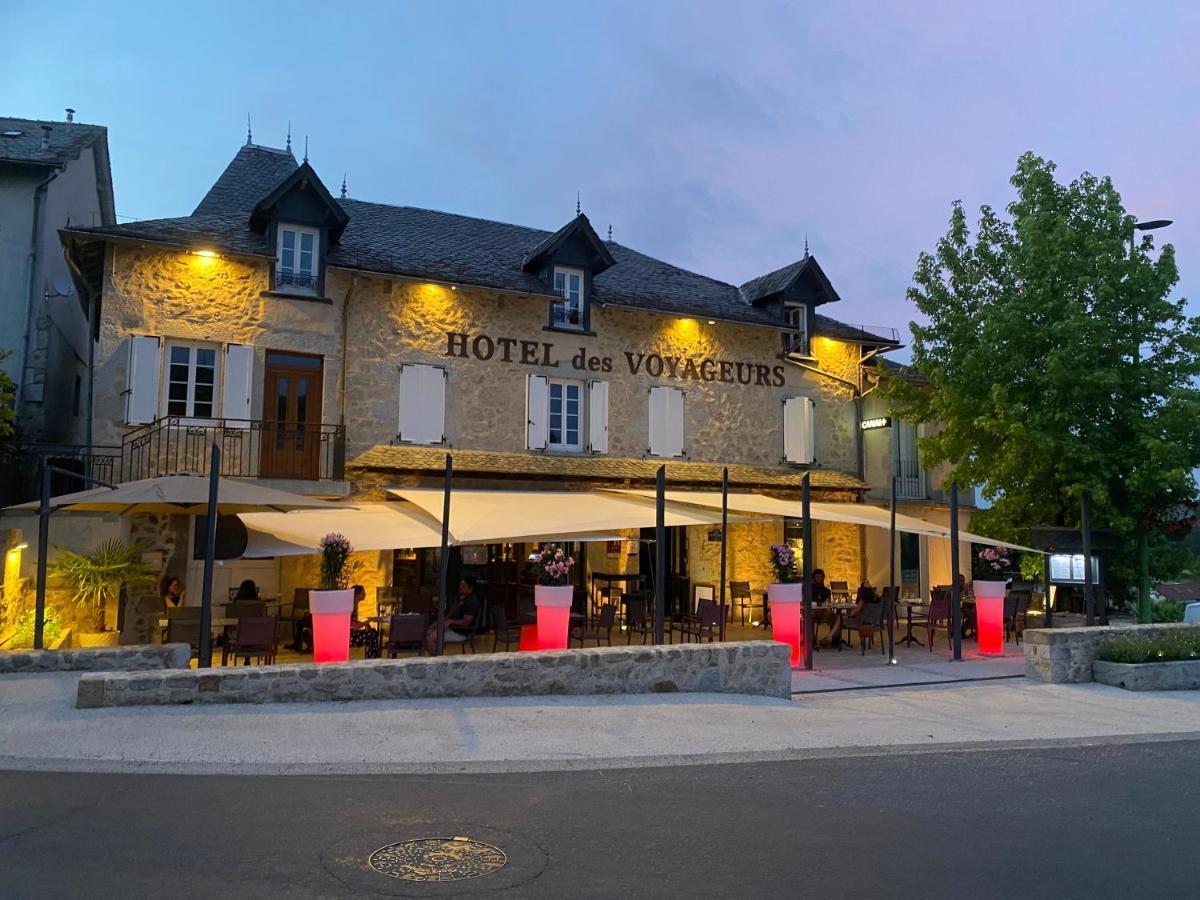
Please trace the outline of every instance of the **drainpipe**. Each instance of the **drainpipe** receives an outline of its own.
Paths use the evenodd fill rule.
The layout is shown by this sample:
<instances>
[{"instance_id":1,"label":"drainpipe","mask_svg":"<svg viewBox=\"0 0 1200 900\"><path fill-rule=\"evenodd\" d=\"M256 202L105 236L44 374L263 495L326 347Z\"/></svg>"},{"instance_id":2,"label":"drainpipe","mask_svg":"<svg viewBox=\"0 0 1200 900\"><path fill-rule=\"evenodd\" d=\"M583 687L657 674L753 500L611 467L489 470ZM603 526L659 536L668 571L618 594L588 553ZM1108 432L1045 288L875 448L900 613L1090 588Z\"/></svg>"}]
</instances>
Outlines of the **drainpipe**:
<instances>
[{"instance_id":1,"label":"drainpipe","mask_svg":"<svg viewBox=\"0 0 1200 900\"><path fill-rule=\"evenodd\" d=\"M18 387L15 411L19 420L24 399L26 384L25 371L30 354L31 338L30 327L33 320L36 301L37 264L40 241L40 227L44 202L49 184L58 177L61 170L56 169L48 178L35 187L30 246L27 261L27 302L23 333L23 337L18 375Z\"/></svg>"}]
</instances>

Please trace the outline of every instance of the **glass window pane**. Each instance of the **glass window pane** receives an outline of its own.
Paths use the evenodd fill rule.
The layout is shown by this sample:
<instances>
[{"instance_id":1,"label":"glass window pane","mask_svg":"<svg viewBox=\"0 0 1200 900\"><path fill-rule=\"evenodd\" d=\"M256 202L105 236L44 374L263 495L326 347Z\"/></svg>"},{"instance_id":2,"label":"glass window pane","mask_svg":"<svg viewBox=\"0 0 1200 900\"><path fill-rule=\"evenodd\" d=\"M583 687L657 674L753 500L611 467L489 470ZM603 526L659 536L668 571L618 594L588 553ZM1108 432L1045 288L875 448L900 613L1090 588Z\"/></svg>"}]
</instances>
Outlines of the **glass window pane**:
<instances>
[{"instance_id":1,"label":"glass window pane","mask_svg":"<svg viewBox=\"0 0 1200 900\"><path fill-rule=\"evenodd\" d=\"M204 402L212 403L213 395L213 388L211 384L207 385L197 384L195 390L195 399L197 403Z\"/></svg>"},{"instance_id":2,"label":"glass window pane","mask_svg":"<svg viewBox=\"0 0 1200 900\"><path fill-rule=\"evenodd\" d=\"M188 364L190 356L190 348L181 346L172 346L170 353L171 353L170 360L173 364L177 363Z\"/></svg>"},{"instance_id":3,"label":"glass window pane","mask_svg":"<svg viewBox=\"0 0 1200 900\"><path fill-rule=\"evenodd\" d=\"M214 367L215 363L215 357L216 351L212 348L197 348L196 353L196 364L200 366Z\"/></svg>"},{"instance_id":4,"label":"glass window pane","mask_svg":"<svg viewBox=\"0 0 1200 900\"><path fill-rule=\"evenodd\" d=\"M167 414L170 416L186 416L186 400L170 400L167 405Z\"/></svg>"},{"instance_id":5,"label":"glass window pane","mask_svg":"<svg viewBox=\"0 0 1200 900\"><path fill-rule=\"evenodd\" d=\"M565 275L561 272L556 272L554 276L554 291L561 294L565 294L565 289L564 285L565 281Z\"/></svg>"},{"instance_id":6,"label":"glass window pane","mask_svg":"<svg viewBox=\"0 0 1200 900\"><path fill-rule=\"evenodd\" d=\"M168 399L171 401L186 401L187 395L187 386L186 382L171 382L168 387Z\"/></svg>"},{"instance_id":7,"label":"glass window pane","mask_svg":"<svg viewBox=\"0 0 1200 900\"><path fill-rule=\"evenodd\" d=\"M296 232L289 229L282 229L282 244L285 250L293 250L295 246L295 242Z\"/></svg>"},{"instance_id":8,"label":"glass window pane","mask_svg":"<svg viewBox=\"0 0 1200 900\"><path fill-rule=\"evenodd\" d=\"M212 416L212 402L202 402L197 400L194 405L193 416L195 417L208 418Z\"/></svg>"}]
</instances>

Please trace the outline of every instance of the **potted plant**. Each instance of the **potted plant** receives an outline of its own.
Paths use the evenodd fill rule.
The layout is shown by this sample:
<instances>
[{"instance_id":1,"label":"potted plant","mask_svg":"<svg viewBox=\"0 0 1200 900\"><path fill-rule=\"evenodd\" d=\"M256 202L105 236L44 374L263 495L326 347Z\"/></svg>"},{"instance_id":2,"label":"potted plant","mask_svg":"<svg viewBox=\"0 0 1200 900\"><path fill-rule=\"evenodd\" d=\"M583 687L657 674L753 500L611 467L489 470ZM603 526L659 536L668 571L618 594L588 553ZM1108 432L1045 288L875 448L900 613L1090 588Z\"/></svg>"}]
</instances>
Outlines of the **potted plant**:
<instances>
[{"instance_id":1,"label":"potted plant","mask_svg":"<svg viewBox=\"0 0 1200 900\"><path fill-rule=\"evenodd\" d=\"M569 632L569 617L574 594L571 575L575 560L556 544L548 544L534 558L537 574L537 583L535 587L535 602L537 613L537 645L539 650L567 648Z\"/></svg>"},{"instance_id":2,"label":"potted plant","mask_svg":"<svg viewBox=\"0 0 1200 900\"><path fill-rule=\"evenodd\" d=\"M768 586L768 601L771 611L772 634L775 640L789 645L791 649L791 666L796 667L800 661L803 586L797 566L797 555L794 548L784 543L775 543L770 546L770 561L775 580Z\"/></svg>"},{"instance_id":3,"label":"potted plant","mask_svg":"<svg viewBox=\"0 0 1200 900\"><path fill-rule=\"evenodd\" d=\"M1003 653L1003 637L1004 603L1007 587L1013 568L1013 563L1006 548L985 547L976 554L972 587L976 605L976 616L979 651L983 654L996 655Z\"/></svg>"},{"instance_id":4,"label":"potted plant","mask_svg":"<svg viewBox=\"0 0 1200 900\"><path fill-rule=\"evenodd\" d=\"M328 533L320 541L321 559L320 569L322 589L310 592L310 611L312 618L314 662L319 663L347 662L349 657L350 623L354 605L354 593L349 583L359 565L349 559L354 550L348 539L339 533Z\"/></svg>"},{"instance_id":5,"label":"potted plant","mask_svg":"<svg viewBox=\"0 0 1200 900\"><path fill-rule=\"evenodd\" d=\"M110 539L99 544L85 555L58 546L56 558L50 563L49 571L69 584L73 591L73 600L85 617L75 638L81 647L114 646L120 641L118 632L108 630L109 609L115 612L117 602L123 590L153 585L154 575L150 566L141 559L145 544L137 543L129 544L119 539ZM90 625L93 631L85 630Z\"/></svg>"}]
</instances>

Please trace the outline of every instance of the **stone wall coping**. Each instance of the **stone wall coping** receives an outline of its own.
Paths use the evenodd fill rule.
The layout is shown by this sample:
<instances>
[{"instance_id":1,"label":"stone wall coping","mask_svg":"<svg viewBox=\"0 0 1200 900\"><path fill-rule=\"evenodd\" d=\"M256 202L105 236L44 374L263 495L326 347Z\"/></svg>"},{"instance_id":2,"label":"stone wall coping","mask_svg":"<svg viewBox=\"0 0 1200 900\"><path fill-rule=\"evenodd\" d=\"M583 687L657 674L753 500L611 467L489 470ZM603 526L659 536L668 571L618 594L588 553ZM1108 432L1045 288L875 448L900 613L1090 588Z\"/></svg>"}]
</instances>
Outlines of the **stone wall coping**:
<instances>
[{"instance_id":1,"label":"stone wall coping","mask_svg":"<svg viewBox=\"0 0 1200 900\"><path fill-rule=\"evenodd\" d=\"M102 672L145 670L166 670L187 669L191 658L191 648L185 643L172 643L50 650L28 650L0 651L0 674L48 671L69 671Z\"/></svg>"},{"instance_id":2,"label":"stone wall coping","mask_svg":"<svg viewBox=\"0 0 1200 900\"><path fill-rule=\"evenodd\" d=\"M1179 630L1200 630L1200 624L1177 622L1179 623L1166 623L1073 627L1069 628L1029 629L1023 632L1023 639L1026 643L1048 645L1084 639L1111 638L1116 636L1151 635L1161 632L1167 632Z\"/></svg>"},{"instance_id":3,"label":"stone wall coping","mask_svg":"<svg viewBox=\"0 0 1200 900\"><path fill-rule=\"evenodd\" d=\"M77 695L77 707L214 703L310 702L334 700L659 693L668 692L737 693L787 698L792 688L788 646L772 641L749 642L588 648L555 651L484 654L369 660L319 665L311 663L150 672L95 672L80 677Z\"/></svg>"},{"instance_id":4,"label":"stone wall coping","mask_svg":"<svg viewBox=\"0 0 1200 900\"><path fill-rule=\"evenodd\" d=\"M1093 661L1093 681L1134 691L1174 690L1200 690L1200 659L1194 659L1139 663L1121 663L1097 659Z\"/></svg>"}]
</instances>

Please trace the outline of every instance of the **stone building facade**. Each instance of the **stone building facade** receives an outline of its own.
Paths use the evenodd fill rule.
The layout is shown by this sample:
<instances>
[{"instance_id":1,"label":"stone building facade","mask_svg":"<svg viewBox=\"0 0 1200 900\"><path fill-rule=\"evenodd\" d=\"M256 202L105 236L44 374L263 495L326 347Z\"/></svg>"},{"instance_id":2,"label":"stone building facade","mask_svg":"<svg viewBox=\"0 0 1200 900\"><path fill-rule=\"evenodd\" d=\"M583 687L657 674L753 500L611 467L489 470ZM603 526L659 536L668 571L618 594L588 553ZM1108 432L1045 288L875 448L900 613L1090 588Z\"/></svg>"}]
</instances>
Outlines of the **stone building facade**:
<instances>
[{"instance_id":1,"label":"stone building facade","mask_svg":"<svg viewBox=\"0 0 1200 900\"><path fill-rule=\"evenodd\" d=\"M823 312L840 298L811 255L737 287L683 270L599 237L582 214L554 232L331 196L310 164L285 151L246 145L189 217L62 231L80 291L100 312L92 445L109 448L122 479L206 468L206 449L214 439L222 446L224 474L266 480L285 489L333 498L384 499L388 485L437 483L444 453L455 453L461 486L645 487L659 462L689 488L716 488L721 466L730 466L735 489L798 499L801 476L811 473L815 499L858 504L871 493L861 423L874 357L897 346L896 337L840 323ZM767 546L795 535L782 519L730 526L729 577L761 589L770 581ZM867 541L861 526L817 522L816 561L832 578L855 586L868 576ZM226 562L218 589L254 576L264 591L287 596L314 580L313 558ZM672 537L672 576L692 585L718 582L718 544L697 526ZM386 586L409 565L426 592L428 565L397 550L360 555L367 587ZM587 571L638 572L640 556L595 543L586 548ZM177 565L182 533L165 554ZM514 553L490 549L475 559Z\"/></svg>"}]
</instances>

